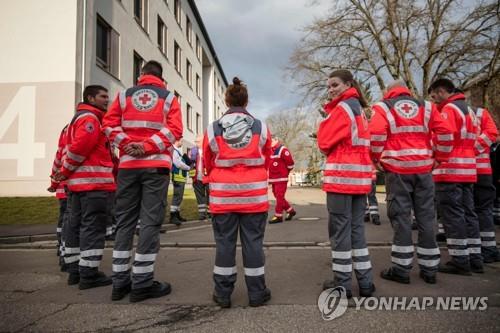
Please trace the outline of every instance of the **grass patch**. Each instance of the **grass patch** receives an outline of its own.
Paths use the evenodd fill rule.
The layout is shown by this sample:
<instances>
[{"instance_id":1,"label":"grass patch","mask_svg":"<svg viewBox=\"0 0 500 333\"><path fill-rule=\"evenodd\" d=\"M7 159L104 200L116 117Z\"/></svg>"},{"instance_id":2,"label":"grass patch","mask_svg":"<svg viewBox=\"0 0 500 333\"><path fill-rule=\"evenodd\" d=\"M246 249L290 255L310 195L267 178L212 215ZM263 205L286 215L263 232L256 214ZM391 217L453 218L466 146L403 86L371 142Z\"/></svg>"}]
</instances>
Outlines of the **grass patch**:
<instances>
[{"instance_id":1,"label":"grass patch","mask_svg":"<svg viewBox=\"0 0 500 333\"><path fill-rule=\"evenodd\" d=\"M58 200L54 197L0 197L0 225L37 224L56 224L58 219L59 209L59 205ZM181 215L189 220L194 220L198 218L198 210L195 195L193 189L186 189L181 207ZM169 204L166 211L166 222L169 218L170 204L172 200L172 186L169 186L168 202Z\"/></svg>"}]
</instances>

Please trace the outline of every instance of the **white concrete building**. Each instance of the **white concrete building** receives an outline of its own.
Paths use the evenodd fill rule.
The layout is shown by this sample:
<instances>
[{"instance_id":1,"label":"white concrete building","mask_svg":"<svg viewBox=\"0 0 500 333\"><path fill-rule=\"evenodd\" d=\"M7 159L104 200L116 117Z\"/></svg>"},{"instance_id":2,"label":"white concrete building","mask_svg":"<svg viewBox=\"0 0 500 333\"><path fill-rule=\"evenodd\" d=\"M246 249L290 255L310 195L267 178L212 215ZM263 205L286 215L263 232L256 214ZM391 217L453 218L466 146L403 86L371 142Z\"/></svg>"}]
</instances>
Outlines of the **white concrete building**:
<instances>
[{"instance_id":1,"label":"white concrete building","mask_svg":"<svg viewBox=\"0 0 500 333\"><path fill-rule=\"evenodd\" d=\"M0 196L15 196L46 195L52 161L57 147L57 141L61 128L71 120L76 104L80 101L83 88L90 84L100 84L108 88L112 100L120 90L133 85L144 61L153 59L162 63L168 88L176 92L180 99L184 125L184 135L187 145L191 145L197 134L202 134L207 125L225 111L223 96L227 81L194 0L17 0L5 3L0 12L0 37L2 48L0 62Z\"/></svg>"}]
</instances>

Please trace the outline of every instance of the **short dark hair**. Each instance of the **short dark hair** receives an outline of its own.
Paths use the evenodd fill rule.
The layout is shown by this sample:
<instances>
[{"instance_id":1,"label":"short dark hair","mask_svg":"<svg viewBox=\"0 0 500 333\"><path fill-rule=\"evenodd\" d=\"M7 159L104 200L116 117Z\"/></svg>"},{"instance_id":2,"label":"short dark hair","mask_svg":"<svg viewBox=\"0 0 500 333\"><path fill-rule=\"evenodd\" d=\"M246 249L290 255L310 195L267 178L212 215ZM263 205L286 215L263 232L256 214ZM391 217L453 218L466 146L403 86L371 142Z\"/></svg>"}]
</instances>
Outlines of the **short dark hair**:
<instances>
[{"instance_id":1,"label":"short dark hair","mask_svg":"<svg viewBox=\"0 0 500 333\"><path fill-rule=\"evenodd\" d=\"M95 97L101 91L109 92L108 91L108 89L100 85L88 85L90 86L86 86L83 92L83 99L84 103L89 103L89 96L91 97Z\"/></svg>"},{"instance_id":2,"label":"short dark hair","mask_svg":"<svg viewBox=\"0 0 500 333\"><path fill-rule=\"evenodd\" d=\"M162 78L162 73L163 71L162 66L159 62L152 60L150 60L143 66L141 72L146 75L153 75L159 78Z\"/></svg>"},{"instance_id":3,"label":"short dark hair","mask_svg":"<svg viewBox=\"0 0 500 333\"><path fill-rule=\"evenodd\" d=\"M438 79L431 84L428 89L428 93L430 93L433 91L437 90L438 88L442 88L449 93L454 93L458 92L458 90L455 86L451 80L444 78L440 78L442 79Z\"/></svg>"}]
</instances>

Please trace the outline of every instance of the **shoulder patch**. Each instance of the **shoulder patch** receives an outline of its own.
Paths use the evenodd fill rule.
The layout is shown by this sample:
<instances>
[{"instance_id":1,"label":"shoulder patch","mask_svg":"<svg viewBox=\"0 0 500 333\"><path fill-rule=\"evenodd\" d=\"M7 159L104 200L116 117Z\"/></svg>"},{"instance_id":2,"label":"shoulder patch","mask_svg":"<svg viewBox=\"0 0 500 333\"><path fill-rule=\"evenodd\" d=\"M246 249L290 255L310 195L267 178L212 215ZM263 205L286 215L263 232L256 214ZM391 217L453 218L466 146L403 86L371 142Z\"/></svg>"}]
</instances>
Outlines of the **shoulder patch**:
<instances>
[{"instance_id":1,"label":"shoulder patch","mask_svg":"<svg viewBox=\"0 0 500 333\"><path fill-rule=\"evenodd\" d=\"M93 133L95 129L94 124L92 122L88 122L85 124L85 128L88 133Z\"/></svg>"},{"instance_id":2,"label":"shoulder patch","mask_svg":"<svg viewBox=\"0 0 500 333\"><path fill-rule=\"evenodd\" d=\"M159 97L157 92L151 89L145 88L138 90L132 94L131 98L133 106L139 111L143 112L147 112L153 109L157 105Z\"/></svg>"}]
</instances>

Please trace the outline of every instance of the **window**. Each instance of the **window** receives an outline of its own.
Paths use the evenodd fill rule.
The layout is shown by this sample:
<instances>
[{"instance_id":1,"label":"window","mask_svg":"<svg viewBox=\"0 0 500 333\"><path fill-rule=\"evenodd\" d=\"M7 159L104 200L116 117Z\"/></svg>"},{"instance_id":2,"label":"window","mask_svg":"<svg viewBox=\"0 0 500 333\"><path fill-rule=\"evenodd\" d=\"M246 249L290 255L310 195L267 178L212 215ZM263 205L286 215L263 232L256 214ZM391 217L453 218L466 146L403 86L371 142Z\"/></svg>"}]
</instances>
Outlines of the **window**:
<instances>
[{"instance_id":1,"label":"window","mask_svg":"<svg viewBox=\"0 0 500 333\"><path fill-rule=\"evenodd\" d=\"M196 53L198 60L202 61L201 60L201 57L202 53L201 48L201 43L199 38L197 34L196 37Z\"/></svg>"},{"instance_id":2,"label":"window","mask_svg":"<svg viewBox=\"0 0 500 333\"><path fill-rule=\"evenodd\" d=\"M158 45L158 46L160 50L164 55L168 57L168 32L167 28L164 23L158 15L157 39Z\"/></svg>"},{"instance_id":3,"label":"window","mask_svg":"<svg viewBox=\"0 0 500 333\"><path fill-rule=\"evenodd\" d=\"M201 128L202 127L201 124L201 117L199 113L196 113L196 134L200 134Z\"/></svg>"},{"instance_id":4,"label":"window","mask_svg":"<svg viewBox=\"0 0 500 333\"><path fill-rule=\"evenodd\" d=\"M134 75L133 79L134 85L136 85L141 73L141 70L144 64L144 60L138 53L134 51L133 58L133 75Z\"/></svg>"},{"instance_id":5,"label":"window","mask_svg":"<svg viewBox=\"0 0 500 333\"><path fill-rule=\"evenodd\" d=\"M134 17L137 22L143 29L147 31L148 23L148 0L134 0Z\"/></svg>"},{"instance_id":6,"label":"window","mask_svg":"<svg viewBox=\"0 0 500 333\"><path fill-rule=\"evenodd\" d=\"M178 24L181 25L181 11L180 0L174 0L174 10L175 18Z\"/></svg>"},{"instance_id":7,"label":"window","mask_svg":"<svg viewBox=\"0 0 500 333\"><path fill-rule=\"evenodd\" d=\"M187 105L186 120L188 131L189 129L192 133L192 126L191 122L192 118L192 108L188 103Z\"/></svg>"},{"instance_id":8,"label":"window","mask_svg":"<svg viewBox=\"0 0 500 333\"><path fill-rule=\"evenodd\" d=\"M99 16L97 16L96 39L96 61L98 66L118 78L119 66L119 36L117 32L111 28L111 26Z\"/></svg>"},{"instance_id":9,"label":"window","mask_svg":"<svg viewBox=\"0 0 500 333\"><path fill-rule=\"evenodd\" d=\"M174 64L175 68L180 75L181 75L181 49L177 43L177 42L174 41Z\"/></svg>"},{"instance_id":10,"label":"window","mask_svg":"<svg viewBox=\"0 0 500 333\"><path fill-rule=\"evenodd\" d=\"M186 14L186 37L188 42L192 47L192 24L188 16Z\"/></svg>"},{"instance_id":11,"label":"window","mask_svg":"<svg viewBox=\"0 0 500 333\"><path fill-rule=\"evenodd\" d=\"M196 86L195 87L196 91L196 95L199 97L201 97L200 93L201 89L201 80L199 75L197 73L196 75L196 83L195 81Z\"/></svg>"},{"instance_id":12,"label":"window","mask_svg":"<svg viewBox=\"0 0 500 333\"><path fill-rule=\"evenodd\" d=\"M192 66L189 60L186 59L186 79L189 87L192 87Z\"/></svg>"}]
</instances>

